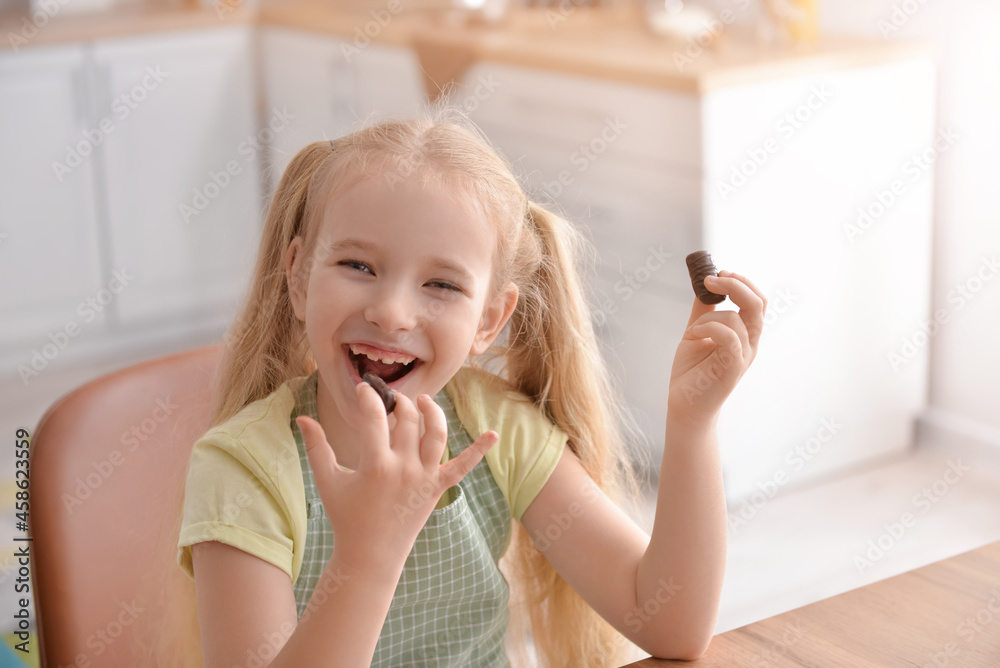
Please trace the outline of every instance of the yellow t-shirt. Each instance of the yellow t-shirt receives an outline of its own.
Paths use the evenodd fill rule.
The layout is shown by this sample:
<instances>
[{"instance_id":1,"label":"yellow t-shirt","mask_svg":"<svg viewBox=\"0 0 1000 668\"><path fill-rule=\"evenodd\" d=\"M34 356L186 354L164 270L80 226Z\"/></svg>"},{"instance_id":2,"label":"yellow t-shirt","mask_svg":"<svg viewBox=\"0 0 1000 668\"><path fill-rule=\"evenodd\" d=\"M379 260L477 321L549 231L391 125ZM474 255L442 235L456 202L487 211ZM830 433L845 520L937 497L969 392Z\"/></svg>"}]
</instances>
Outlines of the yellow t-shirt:
<instances>
[{"instance_id":1,"label":"yellow t-shirt","mask_svg":"<svg viewBox=\"0 0 1000 668\"><path fill-rule=\"evenodd\" d=\"M305 494L301 466L290 422L297 392L306 376L290 380L267 397L249 404L231 419L209 430L193 446L187 474L182 523L178 544L178 563L192 579L191 545L205 541L219 541L250 553L284 570L294 583L301 565L306 532ZM569 437L549 421L526 396L503 389L494 375L465 366L445 387L461 422L474 440L490 429L496 431L501 439L484 457L510 508L512 517L519 521L556 466Z\"/></svg>"}]
</instances>

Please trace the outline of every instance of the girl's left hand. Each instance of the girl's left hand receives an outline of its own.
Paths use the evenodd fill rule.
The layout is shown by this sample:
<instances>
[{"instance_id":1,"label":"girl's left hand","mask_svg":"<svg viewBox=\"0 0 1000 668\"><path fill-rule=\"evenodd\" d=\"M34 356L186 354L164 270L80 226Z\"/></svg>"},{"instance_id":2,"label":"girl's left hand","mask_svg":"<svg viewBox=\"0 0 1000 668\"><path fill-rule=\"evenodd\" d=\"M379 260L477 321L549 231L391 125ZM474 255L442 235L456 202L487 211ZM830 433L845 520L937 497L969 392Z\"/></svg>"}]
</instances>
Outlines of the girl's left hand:
<instances>
[{"instance_id":1,"label":"girl's left hand","mask_svg":"<svg viewBox=\"0 0 1000 668\"><path fill-rule=\"evenodd\" d=\"M687 328L676 352L671 372L668 403L668 414L672 419L681 420L693 426L703 426L715 420L724 402L756 356L763 323L767 300L759 289L745 277L730 271L720 271L718 277L707 277L705 283L709 291L726 295L739 307L738 311L716 311L716 305L707 305L695 298Z\"/></svg>"}]
</instances>

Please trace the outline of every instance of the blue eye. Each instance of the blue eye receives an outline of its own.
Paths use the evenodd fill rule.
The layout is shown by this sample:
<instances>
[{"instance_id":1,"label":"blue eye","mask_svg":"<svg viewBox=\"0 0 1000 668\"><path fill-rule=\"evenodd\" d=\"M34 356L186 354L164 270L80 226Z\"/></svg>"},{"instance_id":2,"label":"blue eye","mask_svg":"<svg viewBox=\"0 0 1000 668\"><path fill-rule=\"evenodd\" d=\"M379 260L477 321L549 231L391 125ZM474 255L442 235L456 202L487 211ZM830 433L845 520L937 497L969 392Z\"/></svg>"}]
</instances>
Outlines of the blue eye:
<instances>
[{"instance_id":1,"label":"blue eye","mask_svg":"<svg viewBox=\"0 0 1000 668\"><path fill-rule=\"evenodd\" d=\"M462 291L460 287L450 283L442 281L432 281L427 284L428 286L451 291L460 292Z\"/></svg>"},{"instance_id":2,"label":"blue eye","mask_svg":"<svg viewBox=\"0 0 1000 668\"><path fill-rule=\"evenodd\" d=\"M374 273L368 265L364 263L359 261L349 260L338 261L338 265L347 267L366 273L374 275Z\"/></svg>"}]
</instances>

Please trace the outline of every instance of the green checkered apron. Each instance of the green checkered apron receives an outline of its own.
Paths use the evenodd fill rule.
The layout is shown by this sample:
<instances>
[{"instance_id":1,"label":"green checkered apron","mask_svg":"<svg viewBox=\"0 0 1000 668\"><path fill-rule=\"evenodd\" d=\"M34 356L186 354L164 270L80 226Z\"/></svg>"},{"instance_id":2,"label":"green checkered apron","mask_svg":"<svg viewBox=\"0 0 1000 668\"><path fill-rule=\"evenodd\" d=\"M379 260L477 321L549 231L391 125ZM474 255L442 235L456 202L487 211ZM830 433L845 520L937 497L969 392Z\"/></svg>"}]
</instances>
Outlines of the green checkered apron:
<instances>
[{"instance_id":1,"label":"green checkered apron","mask_svg":"<svg viewBox=\"0 0 1000 668\"><path fill-rule=\"evenodd\" d=\"M508 622L508 586L497 565L510 537L510 509L484 458L452 491L453 499L447 506L433 510L406 561L374 653L372 666L509 666L503 642ZM303 474L307 513L307 528L302 567L293 587L300 619L334 548L334 535L317 490L295 417L305 414L318 420L316 405L317 373L313 373L302 386L291 420ZM472 444L472 439L459 421L448 395L442 390L435 398L448 419L448 448L452 459Z\"/></svg>"}]
</instances>

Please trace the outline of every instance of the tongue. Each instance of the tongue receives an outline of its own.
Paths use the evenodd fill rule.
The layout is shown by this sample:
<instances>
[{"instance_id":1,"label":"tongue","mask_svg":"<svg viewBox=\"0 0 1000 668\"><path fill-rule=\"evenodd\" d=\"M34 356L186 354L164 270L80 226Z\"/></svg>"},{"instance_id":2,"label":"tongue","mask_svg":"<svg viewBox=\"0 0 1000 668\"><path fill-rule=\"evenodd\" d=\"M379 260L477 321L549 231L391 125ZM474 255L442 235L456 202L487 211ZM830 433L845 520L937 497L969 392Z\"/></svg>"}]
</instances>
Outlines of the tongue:
<instances>
[{"instance_id":1,"label":"tongue","mask_svg":"<svg viewBox=\"0 0 1000 668\"><path fill-rule=\"evenodd\" d=\"M372 360L362 355L359 360L360 374L362 376L366 373L372 373L387 381L395 380L397 375L400 374L406 365L399 363L385 363L380 361Z\"/></svg>"}]
</instances>

